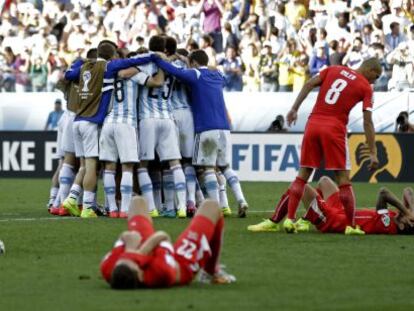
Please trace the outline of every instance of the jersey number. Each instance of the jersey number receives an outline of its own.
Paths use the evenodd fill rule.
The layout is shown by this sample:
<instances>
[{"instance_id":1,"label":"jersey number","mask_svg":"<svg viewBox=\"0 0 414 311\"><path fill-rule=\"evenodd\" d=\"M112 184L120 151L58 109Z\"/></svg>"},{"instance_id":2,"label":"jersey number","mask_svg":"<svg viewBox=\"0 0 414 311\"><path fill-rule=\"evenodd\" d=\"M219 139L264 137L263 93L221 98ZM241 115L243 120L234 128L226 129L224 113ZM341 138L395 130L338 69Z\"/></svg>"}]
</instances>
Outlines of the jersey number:
<instances>
[{"instance_id":1,"label":"jersey number","mask_svg":"<svg viewBox=\"0 0 414 311\"><path fill-rule=\"evenodd\" d=\"M178 248L177 253L179 255L189 260L193 258L193 254L196 249L196 244L192 242L187 239L183 239L182 241L182 245Z\"/></svg>"},{"instance_id":2,"label":"jersey number","mask_svg":"<svg viewBox=\"0 0 414 311\"><path fill-rule=\"evenodd\" d=\"M325 99L326 104L335 105L338 100L342 91L345 89L348 84L347 81L346 81L342 79L336 79L332 84L330 88L326 94Z\"/></svg>"},{"instance_id":3,"label":"jersey number","mask_svg":"<svg viewBox=\"0 0 414 311\"><path fill-rule=\"evenodd\" d=\"M115 98L118 103L123 102L124 100L124 85L123 80L117 80L115 83Z\"/></svg>"},{"instance_id":4,"label":"jersey number","mask_svg":"<svg viewBox=\"0 0 414 311\"><path fill-rule=\"evenodd\" d=\"M161 94L163 99L166 100L170 97L173 85L173 81L172 77L168 76L165 79L164 86L163 84L162 90L162 94ZM148 95L149 97L154 99L158 99L158 92L154 92L155 88L150 87L148 91Z\"/></svg>"}]
</instances>

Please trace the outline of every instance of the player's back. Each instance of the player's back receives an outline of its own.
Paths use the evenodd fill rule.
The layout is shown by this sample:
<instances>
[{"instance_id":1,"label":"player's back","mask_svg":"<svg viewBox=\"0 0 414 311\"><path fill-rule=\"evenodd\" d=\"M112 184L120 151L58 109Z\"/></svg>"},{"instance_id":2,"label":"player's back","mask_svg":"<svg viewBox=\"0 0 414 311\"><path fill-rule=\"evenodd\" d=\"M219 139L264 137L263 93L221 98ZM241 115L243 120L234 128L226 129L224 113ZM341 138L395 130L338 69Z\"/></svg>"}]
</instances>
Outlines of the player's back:
<instances>
[{"instance_id":1,"label":"player's back","mask_svg":"<svg viewBox=\"0 0 414 311\"><path fill-rule=\"evenodd\" d=\"M139 119L155 118L160 119L168 119L173 117L171 116L172 110L170 100L173 84L173 79L170 75L165 75L165 80L163 86L155 88L153 87L140 87L139 94ZM159 69L154 63L150 63L139 67L140 70L151 76L155 75Z\"/></svg>"},{"instance_id":2,"label":"player's back","mask_svg":"<svg viewBox=\"0 0 414 311\"><path fill-rule=\"evenodd\" d=\"M137 123L137 107L138 91L139 85L134 81L130 79L118 79L115 83L114 98L112 104L112 108L105 120L105 122L114 123L121 123L128 124L132 126L136 127Z\"/></svg>"},{"instance_id":3,"label":"player's back","mask_svg":"<svg viewBox=\"0 0 414 311\"><path fill-rule=\"evenodd\" d=\"M171 105L173 110L187 109L191 109L189 102L188 91L186 87L182 82L175 78L174 77L173 88L171 98ZM187 67L185 63L182 60L178 59L172 62L172 64L178 68L185 68Z\"/></svg>"},{"instance_id":4,"label":"player's back","mask_svg":"<svg viewBox=\"0 0 414 311\"><path fill-rule=\"evenodd\" d=\"M322 81L316 103L311 113L310 120L332 120L336 122L340 121L343 126L346 126L348 122L349 113L355 105L362 101L364 110L370 110L372 107L372 89L368 81L364 76L352 69L342 66L331 66L320 72L320 77Z\"/></svg>"},{"instance_id":5,"label":"player's back","mask_svg":"<svg viewBox=\"0 0 414 311\"><path fill-rule=\"evenodd\" d=\"M372 209L362 209L356 210L355 217L355 223L360 226L363 231L369 234L397 234L397 226L394 220L397 214L393 211L390 211L386 209L380 210L379 211Z\"/></svg>"}]
</instances>

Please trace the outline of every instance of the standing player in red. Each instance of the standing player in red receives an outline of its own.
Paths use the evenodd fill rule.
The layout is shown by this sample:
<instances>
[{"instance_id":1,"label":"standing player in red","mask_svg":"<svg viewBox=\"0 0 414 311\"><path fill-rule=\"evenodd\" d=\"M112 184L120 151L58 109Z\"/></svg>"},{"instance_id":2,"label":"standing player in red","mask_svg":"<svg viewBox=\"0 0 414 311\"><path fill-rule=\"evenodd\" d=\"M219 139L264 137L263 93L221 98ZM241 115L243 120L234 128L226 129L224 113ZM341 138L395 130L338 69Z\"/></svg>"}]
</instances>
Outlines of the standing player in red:
<instances>
[{"instance_id":1,"label":"standing player in red","mask_svg":"<svg viewBox=\"0 0 414 311\"><path fill-rule=\"evenodd\" d=\"M367 234L414 234L414 200L412 200L412 189L408 188L404 190L403 195L404 204L391 192L385 188L381 188L377 198L376 209L360 209L355 212L355 223ZM318 192L308 185L306 186L302 201L305 206L310 206L303 218L314 224L318 230L324 233L349 233L349 228L347 231L347 218L344 208L339 197L339 189L329 177L323 177L319 180L318 187ZM398 212L388 210L388 204L397 208ZM411 199L406 199L411 196Z\"/></svg>"},{"instance_id":2,"label":"standing player in red","mask_svg":"<svg viewBox=\"0 0 414 311\"><path fill-rule=\"evenodd\" d=\"M287 191L282 196L278 206L287 205L288 216L282 225L287 232L296 232L302 225L302 221L296 222L296 212L308 180L315 169L319 168L322 160L324 160L326 169L335 171L336 180L339 185L339 193L341 201L345 208L349 226L354 227L355 200L349 174L350 164L347 142L347 126L349 114L353 107L359 102L363 101L363 119L364 129L369 150L370 162L370 169L375 169L378 164L376 153L374 128L372 118L373 91L370 85L381 75L382 70L378 59L370 58L362 63L359 69L355 70L341 66L331 66L320 72L320 74L310 79L304 86L298 95L293 106L287 115L287 121L289 126L297 121L297 113L302 103L310 92L315 88L320 88L316 103L306 125L301 150L301 161L298 175ZM275 231L279 228L278 223L282 220L276 212L272 217L256 225L248 226L249 231ZM356 234L364 234L357 228L352 228Z\"/></svg>"},{"instance_id":3,"label":"standing player in red","mask_svg":"<svg viewBox=\"0 0 414 311\"><path fill-rule=\"evenodd\" d=\"M168 287L189 284L200 269L204 271L203 282L224 284L234 282L235 277L220 270L219 259L221 248L224 223L223 216L216 201L205 200L187 228L179 237L173 247L167 233L160 231L154 232L152 221L147 212L147 204L145 200L137 197L133 199L130 209L130 217L128 223L128 231L123 232L111 252L106 255L101 264L101 272L106 281L115 289L124 289L142 287L150 288L159 287Z\"/></svg>"}]
</instances>

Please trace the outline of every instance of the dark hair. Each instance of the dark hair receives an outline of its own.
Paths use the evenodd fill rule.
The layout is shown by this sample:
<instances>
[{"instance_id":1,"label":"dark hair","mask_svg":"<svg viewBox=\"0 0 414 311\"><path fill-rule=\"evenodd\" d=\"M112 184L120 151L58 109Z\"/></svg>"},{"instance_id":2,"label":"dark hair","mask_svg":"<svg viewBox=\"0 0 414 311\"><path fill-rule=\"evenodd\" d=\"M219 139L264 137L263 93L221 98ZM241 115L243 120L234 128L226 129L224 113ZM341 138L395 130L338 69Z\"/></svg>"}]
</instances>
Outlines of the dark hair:
<instances>
[{"instance_id":1,"label":"dark hair","mask_svg":"<svg viewBox=\"0 0 414 311\"><path fill-rule=\"evenodd\" d=\"M139 54L144 54L149 52L149 50L145 47L141 47L136 51L138 55Z\"/></svg>"},{"instance_id":2,"label":"dark hair","mask_svg":"<svg viewBox=\"0 0 414 311\"><path fill-rule=\"evenodd\" d=\"M395 27L400 25L399 24L398 22L392 22L390 25L390 30L394 30L392 29L395 28Z\"/></svg>"},{"instance_id":3,"label":"dark hair","mask_svg":"<svg viewBox=\"0 0 414 311\"><path fill-rule=\"evenodd\" d=\"M155 52L164 52L165 50L166 42L165 38L161 36L155 35L156 36L152 36L149 41L149 50Z\"/></svg>"},{"instance_id":4,"label":"dark hair","mask_svg":"<svg viewBox=\"0 0 414 311\"><path fill-rule=\"evenodd\" d=\"M195 40L191 39L187 42L187 47L190 47L192 51L193 50L197 50L199 49L199 45L198 44Z\"/></svg>"},{"instance_id":5,"label":"dark hair","mask_svg":"<svg viewBox=\"0 0 414 311\"><path fill-rule=\"evenodd\" d=\"M143 41L145 41L143 37L141 36L137 36L135 40L138 42L139 41L145 42Z\"/></svg>"},{"instance_id":6,"label":"dark hair","mask_svg":"<svg viewBox=\"0 0 414 311\"><path fill-rule=\"evenodd\" d=\"M138 53L133 51L131 52L129 52L126 56L127 58L131 58L137 55Z\"/></svg>"},{"instance_id":7,"label":"dark hair","mask_svg":"<svg viewBox=\"0 0 414 311\"><path fill-rule=\"evenodd\" d=\"M88 51L86 55L87 58L90 59L96 59L97 57L97 49L95 48L93 48L89 50Z\"/></svg>"},{"instance_id":8,"label":"dark hair","mask_svg":"<svg viewBox=\"0 0 414 311\"><path fill-rule=\"evenodd\" d=\"M108 44L112 45L116 50L118 48L117 44L110 40L105 39L105 40L100 41L98 45L98 49L100 45L104 44Z\"/></svg>"},{"instance_id":9,"label":"dark hair","mask_svg":"<svg viewBox=\"0 0 414 311\"><path fill-rule=\"evenodd\" d=\"M202 37L202 39L206 42L208 46L211 46L213 43L213 39L210 35L206 34L205 33Z\"/></svg>"},{"instance_id":10,"label":"dark hair","mask_svg":"<svg viewBox=\"0 0 414 311\"><path fill-rule=\"evenodd\" d=\"M110 283L111 288L116 289L133 289L138 287L140 283L138 277L137 272L128 266L124 264L118 264L114 269L111 276Z\"/></svg>"},{"instance_id":11,"label":"dark hair","mask_svg":"<svg viewBox=\"0 0 414 311\"><path fill-rule=\"evenodd\" d=\"M205 51L201 50L196 50L192 52L191 53L189 56L189 60L192 61L196 62L198 65L203 66L207 66L209 61L208 56Z\"/></svg>"},{"instance_id":12,"label":"dark hair","mask_svg":"<svg viewBox=\"0 0 414 311\"><path fill-rule=\"evenodd\" d=\"M329 44L330 48L336 51L338 47L339 44L337 40L333 40L329 42Z\"/></svg>"},{"instance_id":13,"label":"dark hair","mask_svg":"<svg viewBox=\"0 0 414 311\"><path fill-rule=\"evenodd\" d=\"M173 37L167 36L165 39L165 50L167 55L174 55L176 53L177 47L177 41Z\"/></svg>"},{"instance_id":14,"label":"dark hair","mask_svg":"<svg viewBox=\"0 0 414 311\"><path fill-rule=\"evenodd\" d=\"M189 53L186 49L182 48L178 49L177 49L176 53L183 56L188 57Z\"/></svg>"},{"instance_id":15,"label":"dark hair","mask_svg":"<svg viewBox=\"0 0 414 311\"><path fill-rule=\"evenodd\" d=\"M109 60L115 56L116 50L114 46L112 44L108 43L100 43L98 46L97 53L98 51L98 57L100 57L106 60Z\"/></svg>"}]
</instances>

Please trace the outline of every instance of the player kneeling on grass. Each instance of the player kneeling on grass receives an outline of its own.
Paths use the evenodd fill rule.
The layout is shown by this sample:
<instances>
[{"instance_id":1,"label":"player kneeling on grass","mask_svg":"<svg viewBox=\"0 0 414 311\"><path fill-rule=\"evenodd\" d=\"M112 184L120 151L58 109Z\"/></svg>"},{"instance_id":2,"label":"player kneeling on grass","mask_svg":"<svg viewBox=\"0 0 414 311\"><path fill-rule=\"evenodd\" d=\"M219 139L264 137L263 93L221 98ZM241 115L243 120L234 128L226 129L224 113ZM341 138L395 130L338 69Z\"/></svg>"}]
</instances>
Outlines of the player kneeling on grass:
<instances>
[{"instance_id":1,"label":"player kneeling on grass","mask_svg":"<svg viewBox=\"0 0 414 311\"><path fill-rule=\"evenodd\" d=\"M381 188L377 197L376 209L359 209L355 211L355 223L359 227L367 234L414 234L414 202L412 194L412 190L408 188L403 191L404 203L399 200L392 192L385 188ZM336 184L328 177L322 177L318 184L318 192L307 184L302 201L304 205L309 207L303 218L315 225L318 230L324 233L340 233L351 234L355 233L347 225L347 216L339 195L339 190ZM397 208L398 212L388 210L388 204Z\"/></svg>"},{"instance_id":2,"label":"player kneeling on grass","mask_svg":"<svg viewBox=\"0 0 414 311\"><path fill-rule=\"evenodd\" d=\"M142 197L135 197L130 208L128 231L123 232L112 251L104 258L101 264L101 272L106 281L115 289L128 289L142 287L148 288L161 287L168 287L189 284L201 269L201 281L222 284L234 282L236 278L220 269L219 261L224 225L223 216L216 201L207 200L203 203L187 228L179 237L173 246L168 234L162 231L155 232L147 208L147 202Z\"/></svg>"}]
</instances>

